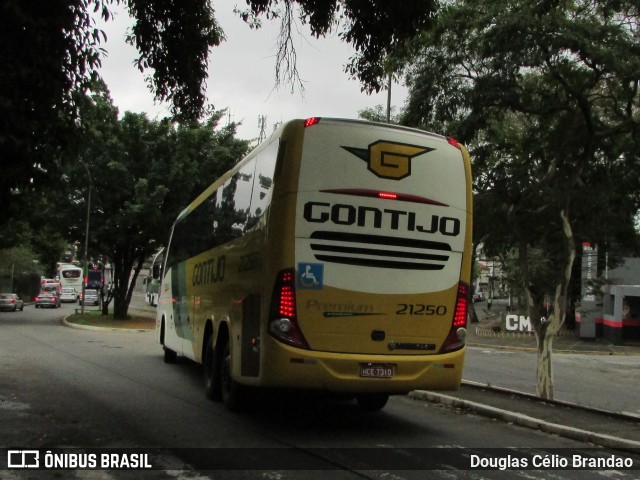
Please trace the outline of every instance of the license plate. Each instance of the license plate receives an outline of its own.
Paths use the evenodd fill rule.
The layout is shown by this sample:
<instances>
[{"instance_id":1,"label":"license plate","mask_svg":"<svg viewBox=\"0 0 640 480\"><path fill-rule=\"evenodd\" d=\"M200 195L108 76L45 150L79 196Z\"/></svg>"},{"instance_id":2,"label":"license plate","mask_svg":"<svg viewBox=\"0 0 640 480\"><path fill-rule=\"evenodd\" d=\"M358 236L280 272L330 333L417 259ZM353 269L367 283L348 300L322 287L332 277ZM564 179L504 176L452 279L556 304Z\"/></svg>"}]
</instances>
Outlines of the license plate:
<instances>
[{"instance_id":1,"label":"license plate","mask_svg":"<svg viewBox=\"0 0 640 480\"><path fill-rule=\"evenodd\" d=\"M367 363L365 364L360 364L360 377L373 378L392 378L395 373L395 365L391 364L385 364Z\"/></svg>"}]
</instances>

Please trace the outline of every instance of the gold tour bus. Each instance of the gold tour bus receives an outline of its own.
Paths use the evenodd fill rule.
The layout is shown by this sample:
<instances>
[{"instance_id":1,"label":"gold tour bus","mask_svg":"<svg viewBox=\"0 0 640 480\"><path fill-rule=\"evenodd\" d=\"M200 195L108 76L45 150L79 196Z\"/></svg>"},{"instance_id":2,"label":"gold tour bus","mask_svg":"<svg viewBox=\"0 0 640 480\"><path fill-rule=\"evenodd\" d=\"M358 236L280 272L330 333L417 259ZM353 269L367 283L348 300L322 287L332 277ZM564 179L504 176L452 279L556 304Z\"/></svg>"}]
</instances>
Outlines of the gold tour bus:
<instances>
[{"instance_id":1,"label":"gold tour bus","mask_svg":"<svg viewBox=\"0 0 640 480\"><path fill-rule=\"evenodd\" d=\"M248 386L321 391L354 397L362 409L372 411L383 408L391 394L404 394L415 389L458 390L464 361L471 264L472 226L471 166L467 150L451 138L400 126L322 117L287 122L187 206L174 223L166 253L156 323L157 340L163 346L165 363L173 363L179 354L203 365L207 397L222 400L230 410L240 407Z\"/></svg>"}]
</instances>

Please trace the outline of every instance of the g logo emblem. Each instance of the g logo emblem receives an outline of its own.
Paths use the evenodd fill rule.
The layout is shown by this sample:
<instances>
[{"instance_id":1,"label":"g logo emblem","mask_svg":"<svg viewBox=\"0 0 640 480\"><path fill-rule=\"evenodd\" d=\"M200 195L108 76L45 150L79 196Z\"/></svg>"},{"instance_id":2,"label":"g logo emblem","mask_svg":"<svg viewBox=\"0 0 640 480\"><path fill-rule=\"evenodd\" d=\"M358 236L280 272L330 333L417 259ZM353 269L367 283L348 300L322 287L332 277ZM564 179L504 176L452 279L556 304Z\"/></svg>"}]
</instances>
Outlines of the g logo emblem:
<instances>
[{"instance_id":1,"label":"g logo emblem","mask_svg":"<svg viewBox=\"0 0 640 480\"><path fill-rule=\"evenodd\" d=\"M368 149L363 149L351 147L341 147L365 161L368 163L368 169L378 177L396 180L403 179L411 174L411 161L414 157L433 150L434 149L406 144L379 140L369 145Z\"/></svg>"}]
</instances>

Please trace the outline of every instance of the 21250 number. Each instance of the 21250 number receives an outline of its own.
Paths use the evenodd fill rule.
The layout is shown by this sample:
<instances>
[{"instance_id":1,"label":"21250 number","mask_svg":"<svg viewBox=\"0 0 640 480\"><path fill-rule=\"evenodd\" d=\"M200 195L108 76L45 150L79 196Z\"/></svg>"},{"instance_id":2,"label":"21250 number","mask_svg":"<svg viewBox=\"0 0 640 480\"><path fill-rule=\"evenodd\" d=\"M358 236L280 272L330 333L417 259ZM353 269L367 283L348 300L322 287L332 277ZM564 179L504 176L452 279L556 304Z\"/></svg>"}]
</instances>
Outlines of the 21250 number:
<instances>
[{"instance_id":1,"label":"21250 number","mask_svg":"<svg viewBox=\"0 0 640 480\"><path fill-rule=\"evenodd\" d=\"M444 305L435 305L413 304L398 304L398 308L396 312L397 315L425 315L430 316L437 315L439 316L446 315L447 311L447 307Z\"/></svg>"}]
</instances>

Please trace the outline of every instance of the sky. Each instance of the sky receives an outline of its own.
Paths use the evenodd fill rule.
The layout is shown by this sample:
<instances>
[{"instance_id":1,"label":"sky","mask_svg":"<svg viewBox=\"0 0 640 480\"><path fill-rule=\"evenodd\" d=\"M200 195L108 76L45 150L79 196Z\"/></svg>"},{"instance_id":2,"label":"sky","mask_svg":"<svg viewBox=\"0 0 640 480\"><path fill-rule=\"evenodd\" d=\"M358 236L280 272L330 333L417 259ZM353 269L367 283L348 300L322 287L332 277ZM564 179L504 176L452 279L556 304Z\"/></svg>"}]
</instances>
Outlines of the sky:
<instances>
[{"instance_id":1,"label":"sky","mask_svg":"<svg viewBox=\"0 0 640 480\"><path fill-rule=\"evenodd\" d=\"M292 94L289 85L275 89L275 65L276 43L280 23L264 20L262 28L253 30L232 12L235 4L244 9L244 3L225 0L213 0L213 7L218 21L225 33L226 41L211 50L207 86L208 101L217 109L228 109L226 121L242 122L236 135L243 139L256 139L260 134L258 116L266 116L266 135L271 134L276 123L296 118L323 116L357 118L360 110L382 104L386 110L387 91L369 95L361 92L359 81L350 79L343 69L354 52L352 47L342 42L335 32L326 38L315 39L304 25L298 24L300 34L294 37L298 61L297 67L305 87L304 95L297 90ZM123 7L115 8L115 18L106 23L99 20L98 26L107 33L107 42L104 46L109 54L103 60L100 74L106 82L115 105L123 112L147 113L150 118L160 118L169 114L166 106L154 103L153 96L145 84L144 76L132 65L137 51L125 43L124 36L132 23ZM406 99L406 88L395 83L392 87L392 106L401 107Z\"/></svg>"}]
</instances>

